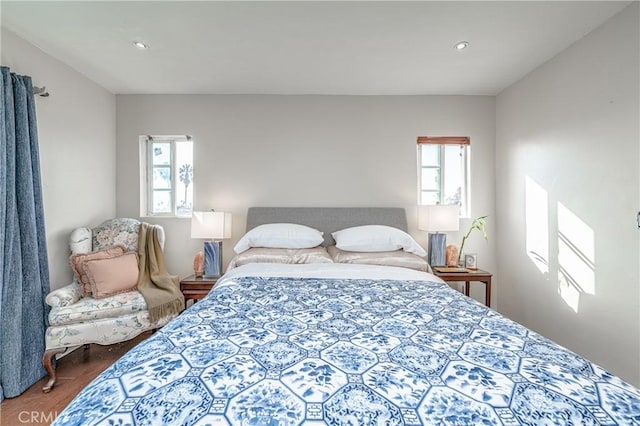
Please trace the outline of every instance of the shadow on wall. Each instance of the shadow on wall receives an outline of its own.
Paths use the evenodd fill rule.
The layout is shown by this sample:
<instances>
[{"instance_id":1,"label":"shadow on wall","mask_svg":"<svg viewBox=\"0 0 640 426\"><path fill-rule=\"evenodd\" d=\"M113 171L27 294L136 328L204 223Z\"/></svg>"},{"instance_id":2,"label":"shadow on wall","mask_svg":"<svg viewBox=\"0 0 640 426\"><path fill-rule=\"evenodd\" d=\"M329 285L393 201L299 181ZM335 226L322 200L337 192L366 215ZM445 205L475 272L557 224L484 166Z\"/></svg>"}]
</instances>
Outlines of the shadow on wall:
<instances>
[{"instance_id":1,"label":"shadow on wall","mask_svg":"<svg viewBox=\"0 0 640 426\"><path fill-rule=\"evenodd\" d=\"M579 308L580 299L583 294L595 295L596 291L595 272L595 238L593 229L559 201L553 205L555 210L549 210L549 196L547 191L530 177L525 176L525 198L526 248L527 254L538 270L550 280L555 276L558 294L571 309L577 313Z\"/></svg>"}]
</instances>

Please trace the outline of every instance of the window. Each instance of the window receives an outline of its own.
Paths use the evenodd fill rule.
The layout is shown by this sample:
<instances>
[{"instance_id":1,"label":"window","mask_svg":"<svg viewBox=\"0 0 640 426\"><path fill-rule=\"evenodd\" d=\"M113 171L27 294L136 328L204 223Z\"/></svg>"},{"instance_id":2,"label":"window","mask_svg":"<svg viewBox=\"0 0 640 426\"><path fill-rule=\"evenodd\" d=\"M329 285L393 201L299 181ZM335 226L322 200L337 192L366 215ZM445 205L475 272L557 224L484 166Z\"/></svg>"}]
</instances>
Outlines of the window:
<instances>
[{"instance_id":1,"label":"window","mask_svg":"<svg viewBox=\"0 0 640 426\"><path fill-rule=\"evenodd\" d=\"M193 205L193 143L190 136L184 135L180 136L140 136L141 182L141 216L191 216Z\"/></svg>"},{"instance_id":2,"label":"window","mask_svg":"<svg viewBox=\"0 0 640 426\"><path fill-rule=\"evenodd\" d=\"M419 204L424 205L459 205L461 209L461 217L468 217L468 153L470 142L469 137L432 137L420 136L418 140L418 170Z\"/></svg>"}]
</instances>

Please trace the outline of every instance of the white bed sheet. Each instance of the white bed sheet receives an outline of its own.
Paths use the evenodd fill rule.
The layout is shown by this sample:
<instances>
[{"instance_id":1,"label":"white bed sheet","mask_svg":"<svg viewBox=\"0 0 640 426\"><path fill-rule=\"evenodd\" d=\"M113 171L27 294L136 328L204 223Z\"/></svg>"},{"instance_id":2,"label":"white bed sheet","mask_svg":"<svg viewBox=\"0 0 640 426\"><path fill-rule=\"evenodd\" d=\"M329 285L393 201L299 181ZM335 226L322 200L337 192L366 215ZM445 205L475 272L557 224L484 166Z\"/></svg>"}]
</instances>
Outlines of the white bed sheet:
<instances>
[{"instance_id":1,"label":"white bed sheet","mask_svg":"<svg viewBox=\"0 0 640 426\"><path fill-rule=\"evenodd\" d=\"M315 278L348 279L374 279L415 280L439 282L444 282L433 274L399 267L356 264L324 264L287 264L257 263L240 266L229 271L216 283L216 288L236 278L253 276L270 277Z\"/></svg>"}]
</instances>

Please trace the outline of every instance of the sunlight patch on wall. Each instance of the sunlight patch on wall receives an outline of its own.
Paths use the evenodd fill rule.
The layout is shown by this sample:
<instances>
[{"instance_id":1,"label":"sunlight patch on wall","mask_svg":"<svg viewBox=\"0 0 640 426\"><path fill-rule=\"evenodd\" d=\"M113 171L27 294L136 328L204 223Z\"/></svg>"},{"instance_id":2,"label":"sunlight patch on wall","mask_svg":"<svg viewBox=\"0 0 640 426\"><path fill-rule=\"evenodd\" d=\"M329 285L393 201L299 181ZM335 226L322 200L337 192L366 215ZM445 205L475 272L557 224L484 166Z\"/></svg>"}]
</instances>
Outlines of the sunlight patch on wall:
<instances>
[{"instance_id":1,"label":"sunlight patch on wall","mask_svg":"<svg viewBox=\"0 0 640 426\"><path fill-rule=\"evenodd\" d=\"M535 266L544 274L549 273L549 230L548 193L541 186L528 176L525 176L525 198L526 248L527 254Z\"/></svg>"},{"instance_id":2,"label":"sunlight patch on wall","mask_svg":"<svg viewBox=\"0 0 640 426\"><path fill-rule=\"evenodd\" d=\"M594 231L576 215L562 204L558 203L558 286L558 292L569 307L578 312L580 298L582 294L595 295L595 242Z\"/></svg>"}]
</instances>

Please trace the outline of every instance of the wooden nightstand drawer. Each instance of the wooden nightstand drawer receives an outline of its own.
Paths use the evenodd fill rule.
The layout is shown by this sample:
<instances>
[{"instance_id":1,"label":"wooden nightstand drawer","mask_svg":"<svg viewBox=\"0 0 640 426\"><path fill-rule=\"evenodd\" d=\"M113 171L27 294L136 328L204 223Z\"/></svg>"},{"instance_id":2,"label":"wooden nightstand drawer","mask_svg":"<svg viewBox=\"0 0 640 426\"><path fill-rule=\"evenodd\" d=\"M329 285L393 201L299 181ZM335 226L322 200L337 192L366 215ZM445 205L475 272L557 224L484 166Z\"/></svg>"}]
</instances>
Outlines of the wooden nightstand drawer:
<instances>
[{"instance_id":1,"label":"wooden nightstand drawer","mask_svg":"<svg viewBox=\"0 0 640 426\"><path fill-rule=\"evenodd\" d=\"M435 266L432 273L446 282L464 282L464 292L466 296L469 296L470 287L470 283L475 281L480 282L485 284L485 305L490 308L491 296L491 288L492 274L488 272L479 269L475 270L465 270L461 272L439 272Z\"/></svg>"},{"instance_id":2,"label":"wooden nightstand drawer","mask_svg":"<svg viewBox=\"0 0 640 426\"><path fill-rule=\"evenodd\" d=\"M193 275L180 281L180 289L184 296L185 302L188 300L192 300L196 301L204 298L215 285L219 278L197 278Z\"/></svg>"}]
</instances>

